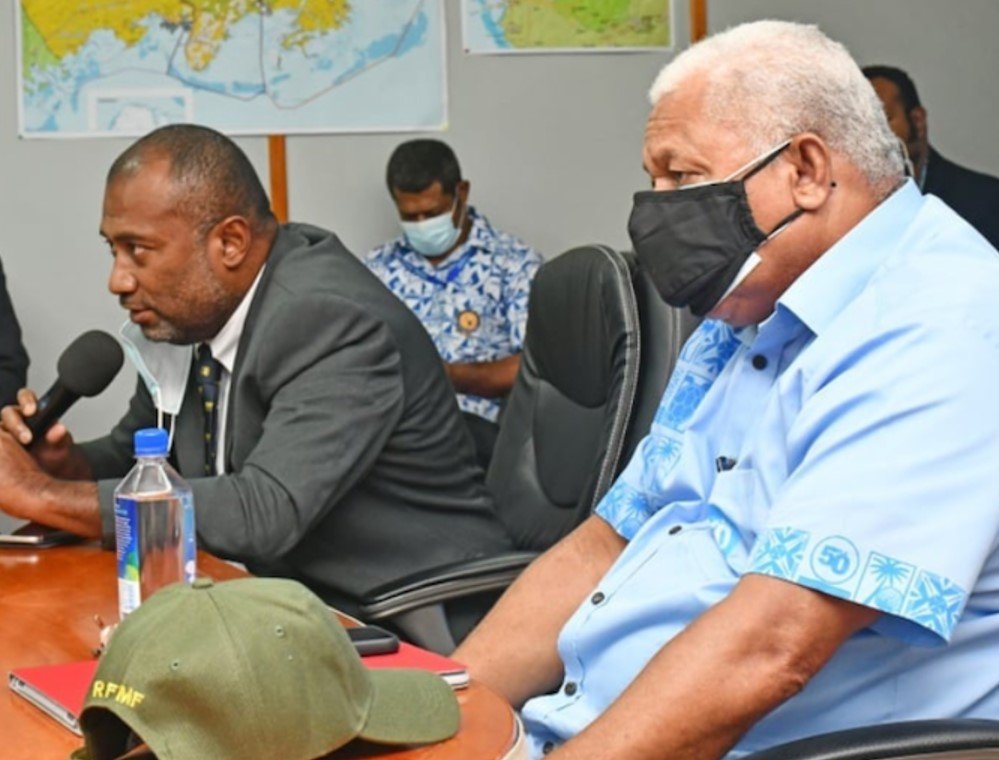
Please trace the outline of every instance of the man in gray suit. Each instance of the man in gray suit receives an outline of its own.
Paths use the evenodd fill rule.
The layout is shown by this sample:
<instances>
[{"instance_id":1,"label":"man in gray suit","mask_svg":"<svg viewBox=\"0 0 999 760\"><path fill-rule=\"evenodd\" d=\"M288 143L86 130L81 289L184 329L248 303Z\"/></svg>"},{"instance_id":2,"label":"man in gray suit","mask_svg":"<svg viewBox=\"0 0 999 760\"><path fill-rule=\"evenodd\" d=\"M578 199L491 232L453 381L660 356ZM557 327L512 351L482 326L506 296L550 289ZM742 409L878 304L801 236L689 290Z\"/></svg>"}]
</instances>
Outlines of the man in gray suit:
<instances>
[{"instance_id":1,"label":"man in gray suit","mask_svg":"<svg viewBox=\"0 0 999 760\"><path fill-rule=\"evenodd\" d=\"M113 488L132 463L131 433L162 420L173 429L173 460L194 489L199 545L221 556L245 562L253 572L298 577L331 601L345 606L369 589L412 572L509 548L507 537L494 513L439 357L419 321L327 231L302 224L278 225L252 166L237 146L221 134L202 127L182 125L159 129L136 142L117 159L108 175L101 228L114 260L108 286L128 312L131 326L123 331L141 374L128 412L106 437L77 446L61 424L34 442L24 420L38 408L34 393L22 389L17 405L4 408L0 436L0 489L4 494L2 509L16 516L113 542Z\"/></svg>"}]
</instances>

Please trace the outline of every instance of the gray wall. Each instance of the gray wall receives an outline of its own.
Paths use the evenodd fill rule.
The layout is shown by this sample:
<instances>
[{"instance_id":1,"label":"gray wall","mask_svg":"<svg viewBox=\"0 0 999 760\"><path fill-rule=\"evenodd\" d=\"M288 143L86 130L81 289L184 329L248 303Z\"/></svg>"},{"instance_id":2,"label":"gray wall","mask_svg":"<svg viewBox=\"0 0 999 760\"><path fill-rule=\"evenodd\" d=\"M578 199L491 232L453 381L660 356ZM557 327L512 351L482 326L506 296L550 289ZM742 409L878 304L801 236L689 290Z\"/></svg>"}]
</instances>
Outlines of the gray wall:
<instances>
[{"instance_id":1,"label":"gray wall","mask_svg":"<svg viewBox=\"0 0 999 760\"><path fill-rule=\"evenodd\" d=\"M999 115L999 48L994 40L999 31L999 3L994 0L708 0L710 31L716 31L742 22L764 18L777 18L818 24L828 35L844 43L860 65L881 64L895 65L907 71L914 80L927 113L930 141L948 158L981 171L999 175L999 147L994 126Z\"/></svg>"},{"instance_id":2,"label":"gray wall","mask_svg":"<svg viewBox=\"0 0 999 760\"><path fill-rule=\"evenodd\" d=\"M640 144L646 112L645 89L664 60L662 54L469 57L462 54L456 0L448 0L450 129L443 135L455 148L472 183L473 200L500 227L523 237L550 257L580 242L603 241L624 248L631 192L647 185L641 170ZM32 360L29 384L43 390L53 381L56 357L71 339L88 327L116 330L124 315L105 289L110 260L97 233L104 171L127 143L117 140L65 141L20 141L16 136L15 71L11 3L0 1L0 252ZM994 39L999 27L999 2L982 0L709 0L709 21L713 31L750 18L775 17L815 21L850 48L861 63L890 62L910 69L928 107L933 141L951 158L999 174L999 153L992 126L999 118L999 54ZM297 136L287 141L292 217L334 229L358 253L397 233L394 218L382 181L384 162L401 135ZM97 434L121 413L135 375L125 371L104 397L77 405L66 420L80 438ZM239 140L264 177L267 170L265 139ZM677 0L677 40L688 39L687 0Z\"/></svg>"}]
</instances>

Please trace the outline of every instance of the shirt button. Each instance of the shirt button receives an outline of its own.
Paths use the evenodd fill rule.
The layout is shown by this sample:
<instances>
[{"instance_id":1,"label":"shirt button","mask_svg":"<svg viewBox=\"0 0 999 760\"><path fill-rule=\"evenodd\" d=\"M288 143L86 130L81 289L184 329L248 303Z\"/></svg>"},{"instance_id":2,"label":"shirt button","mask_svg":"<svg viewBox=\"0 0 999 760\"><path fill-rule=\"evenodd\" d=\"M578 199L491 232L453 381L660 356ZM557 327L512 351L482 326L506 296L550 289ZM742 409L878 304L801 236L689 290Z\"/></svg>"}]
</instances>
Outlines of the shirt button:
<instances>
[{"instance_id":1,"label":"shirt button","mask_svg":"<svg viewBox=\"0 0 999 760\"><path fill-rule=\"evenodd\" d=\"M682 526L678 525L674 525L668 531L669 535L675 535L681 531L682 530Z\"/></svg>"},{"instance_id":2,"label":"shirt button","mask_svg":"<svg viewBox=\"0 0 999 760\"><path fill-rule=\"evenodd\" d=\"M568 696L573 696L577 691L577 683L570 681L565 684L564 689L564 693Z\"/></svg>"},{"instance_id":3,"label":"shirt button","mask_svg":"<svg viewBox=\"0 0 999 760\"><path fill-rule=\"evenodd\" d=\"M758 370L762 370L766 368L768 362L766 357L760 354L758 354L753 356L751 361L754 368Z\"/></svg>"},{"instance_id":4,"label":"shirt button","mask_svg":"<svg viewBox=\"0 0 999 760\"><path fill-rule=\"evenodd\" d=\"M550 741L546 741L542 747L542 754L546 755L552 752L555 748L554 742Z\"/></svg>"},{"instance_id":5,"label":"shirt button","mask_svg":"<svg viewBox=\"0 0 999 760\"><path fill-rule=\"evenodd\" d=\"M590 602L594 605L599 605L606 598L604 593L598 591L592 595Z\"/></svg>"}]
</instances>

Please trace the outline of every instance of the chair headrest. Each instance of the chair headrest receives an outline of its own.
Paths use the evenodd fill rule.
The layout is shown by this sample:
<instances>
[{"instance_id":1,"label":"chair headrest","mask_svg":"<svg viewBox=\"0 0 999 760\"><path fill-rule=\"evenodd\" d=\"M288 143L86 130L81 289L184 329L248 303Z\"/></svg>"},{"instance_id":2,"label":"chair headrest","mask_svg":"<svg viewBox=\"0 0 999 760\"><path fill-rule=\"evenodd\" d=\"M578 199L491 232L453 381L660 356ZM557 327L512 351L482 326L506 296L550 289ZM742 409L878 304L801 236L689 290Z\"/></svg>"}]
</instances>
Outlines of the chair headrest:
<instances>
[{"instance_id":1,"label":"chair headrest","mask_svg":"<svg viewBox=\"0 0 999 760\"><path fill-rule=\"evenodd\" d=\"M607 358L616 354L618 345L637 329L631 322L629 307L631 296L631 267L624 256L604 246L587 246L573 249L545 263L537 273L530 295L528 328L525 349L530 355L539 375L578 404L591 408L606 404L616 369Z\"/></svg>"}]
</instances>

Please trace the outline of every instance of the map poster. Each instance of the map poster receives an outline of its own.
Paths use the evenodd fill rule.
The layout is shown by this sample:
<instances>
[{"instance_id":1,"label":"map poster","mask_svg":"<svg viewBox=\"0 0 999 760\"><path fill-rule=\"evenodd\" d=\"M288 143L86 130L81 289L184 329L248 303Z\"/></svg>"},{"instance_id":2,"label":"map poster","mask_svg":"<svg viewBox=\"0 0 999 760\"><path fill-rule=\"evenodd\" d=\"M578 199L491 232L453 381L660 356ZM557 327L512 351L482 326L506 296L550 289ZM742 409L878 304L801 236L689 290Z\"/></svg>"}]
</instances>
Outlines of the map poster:
<instances>
[{"instance_id":1,"label":"map poster","mask_svg":"<svg viewBox=\"0 0 999 760\"><path fill-rule=\"evenodd\" d=\"M425 130L445 128L447 117L443 0L15 0L20 135L29 137L138 136L167 123L198 122L230 134L270 134Z\"/></svg>"},{"instance_id":2,"label":"map poster","mask_svg":"<svg viewBox=\"0 0 999 760\"><path fill-rule=\"evenodd\" d=\"M557 53L573 52L627 52L669 49L673 47L673 0L462 0L462 26L465 52L475 54Z\"/></svg>"}]
</instances>

